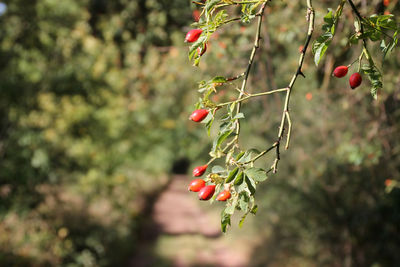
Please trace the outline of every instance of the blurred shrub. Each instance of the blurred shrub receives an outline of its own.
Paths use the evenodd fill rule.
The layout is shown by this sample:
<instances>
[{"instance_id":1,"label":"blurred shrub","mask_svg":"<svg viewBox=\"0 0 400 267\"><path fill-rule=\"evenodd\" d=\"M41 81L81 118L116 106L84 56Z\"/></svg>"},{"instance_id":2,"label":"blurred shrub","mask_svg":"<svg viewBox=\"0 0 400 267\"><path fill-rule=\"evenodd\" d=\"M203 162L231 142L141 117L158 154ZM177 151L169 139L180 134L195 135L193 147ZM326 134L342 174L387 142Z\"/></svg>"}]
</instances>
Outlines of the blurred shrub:
<instances>
[{"instance_id":1,"label":"blurred shrub","mask_svg":"<svg viewBox=\"0 0 400 267\"><path fill-rule=\"evenodd\" d=\"M186 155L194 157L200 152L187 150L187 145L196 135L195 131L187 133L187 117L191 108L186 105L193 102L191 87L194 83L194 77L187 63L182 41L184 37L181 28L191 20L190 2L184 1L94 1L18 0L7 2L7 11L0 19L3 29L0 34L0 115L0 198L0 265L9 266L34 265L69 266L113 266L124 263L137 246L135 238L146 196L161 188L167 181L167 174L175 160Z\"/></svg>"},{"instance_id":2,"label":"blurred shrub","mask_svg":"<svg viewBox=\"0 0 400 267\"><path fill-rule=\"evenodd\" d=\"M198 71L188 67L186 49L182 47L183 33L191 20L190 1L149 0L127 1L83 0L15 0L7 2L7 10L0 18L2 29L0 35L0 266L121 266L140 243L135 242L146 194L151 194L167 182L166 174L175 160L185 156L200 162L206 159L208 139L204 131L187 120L197 95L195 82L217 75L231 76L242 73L252 44L254 25L244 28L239 25L224 27L215 34ZM400 262L396 253L400 243L396 234L399 223L399 192L384 194L384 180L400 178L399 138L399 54L393 54L384 62L385 90L376 103L371 99L367 85L350 92L345 80L330 81L333 66L351 63L354 59L345 42L338 35L324 62L316 70L310 56L302 69L308 78L296 84L292 99L292 118L294 125L291 149L282 155L279 173L262 186L265 192L257 195L260 209L254 226L264 243L255 251L252 266L341 266L393 266ZM296 67L299 47L303 42L306 27L304 17L297 12L305 7L302 1L273 2L268 9L261 52L253 69L254 75L250 82L253 91L285 87ZM270 97L254 101L242 109L248 119L243 125L243 145L263 149L275 140L282 98ZM319 1L316 5L319 22L332 1ZM365 7L372 12L383 12L380 1L374 0ZM352 26L339 24L342 36L348 36ZM217 97L227 97L222 91ZM398 4L392 7L398 13Z\"/></svg>"}]
</instances>

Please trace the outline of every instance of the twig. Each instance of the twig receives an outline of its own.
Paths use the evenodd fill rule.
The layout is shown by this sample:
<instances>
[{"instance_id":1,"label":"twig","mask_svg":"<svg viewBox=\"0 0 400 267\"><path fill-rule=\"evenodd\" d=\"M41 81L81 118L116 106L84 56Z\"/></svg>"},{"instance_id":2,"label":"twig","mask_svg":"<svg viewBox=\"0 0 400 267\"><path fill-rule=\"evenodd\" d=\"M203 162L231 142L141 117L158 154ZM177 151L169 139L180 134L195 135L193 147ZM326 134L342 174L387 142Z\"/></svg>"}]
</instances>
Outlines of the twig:
<instances>
[{"instance_id":1,"label":"twig","mask_svg":"<svg viewBox=\"0 0 400 267\"><path fill-rule=\"evenodd\" d=\"M241 86L240 93L238 99L242 98L242 97L245 93L245 91L249 75L256 52L259 47L259 42L261 38L261 36L260 38L263 15L265 10L266 4L267 4L269 0L268 0L263 3L263 4L257 14L258 16L258 24L254 44L249 60L247 68L245 72L244 79ZM237 122L236 135L238 136L240 132L240 122L238 119ZM240 113L241 103L242 102L238 102L237 104L236 113Z\"/></svg>"},{"instance_id":2,"label":"twig","mask_svg":"<svg viewBox=\"0 0 400 267\"><path fill-rule=\"evenodd\" d=\"M307 0L307 19L309 23L308 26L308 30L306 39L304 47L301 53L297 70L288 86L288 89L286 95L284 107L282 112L281 123L279 128L278 137L276 148L276 158L272 167L275 174L277 171L277 165L280 159L280 143L283 137L284 132L285 128L285 122L289 123L288 124L288 132L286 144L285 148L288 149L290 140L291 129L292 125L289 112L289 106L292 89L299 75L305 77L302 71L302 67L304 62L305 55L311 39L314 30L314 26L315 12L312 5L312 0Z\"/></svg>"},{"instance_id":3,"label":"twig","mask_svg":"<svg viewBox=\"0 0 400 267\"><path fill-rule=\"evenodd\" d=\"M236 100L231 101L222 103L217 105L217 107L221 107L235 103L239 103L248 99L255 97L263 96L272 94L280 92L284 92L288 90L288 88L279 88L281 89L277 89L270 91L269 91L253 94L249 94L245 97L240 98Z\"/></svg>"}]
</instances>

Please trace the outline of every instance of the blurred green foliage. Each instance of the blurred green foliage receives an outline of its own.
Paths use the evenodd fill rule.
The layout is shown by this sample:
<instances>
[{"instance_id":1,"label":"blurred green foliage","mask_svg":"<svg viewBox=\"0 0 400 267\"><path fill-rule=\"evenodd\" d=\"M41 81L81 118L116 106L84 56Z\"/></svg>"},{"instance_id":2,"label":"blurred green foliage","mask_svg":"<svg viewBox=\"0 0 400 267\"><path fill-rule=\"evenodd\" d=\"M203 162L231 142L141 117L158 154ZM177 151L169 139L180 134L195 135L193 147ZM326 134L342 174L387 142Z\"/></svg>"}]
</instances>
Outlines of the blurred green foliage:
<instances>
[{"instance_id":1,"label":"blurred green foliage","mask_svg":"<svg viewBox=\"0 0 400 267\"><path fill-rule=\"evenodd\" d=\"M167 175L174 161L182 157L187 157L199 164L205 162L210 146L206 131L189 122L188 117L196 101L196 82L218 75L227 76L237 75L245 69L254 34L254 25L230 25L219 30L211 38L210 45L198 69L191 68L183 42L184 34L192 20L192 4L186 0L115 0L14 0L5 2L8 10L0 18L0 159L0 266L121 266L138 247L137 236L141 226L141 215L147 195L159 190L168 180ZM347 44L354 28L343 19L338 25L337 33L318 69L314 65L310 53L303 70L308 78L299 80L294 90L291 111L294 125L290 150L282 154L279 172L260 186L257 195L259 210L254 225L244 225L243 230L254 226L263 242L253 255L252 266L395 266L399 264L400 193L397 189L385 194L384 179L400 179L400 108L399 78L400 58L398 51L388 55L383 65L385 88L377 102L371 99L367 85L351 92L345 79L330 79L333 66L351 63L359 55L360 47ZM250 86L254 92L286 86L297 64L298 50L305 37L306 20L298 11L305 8L303 1L278 1L268 8L263 33L262 48L256 60ZM282 102L279 96L259 99L244 105L243 145L262 149L271 144L277 134ZM318 27L334 1L316 1ZM365 14L385 12L381 1L373 0L361 9ZM389 6L391 13L399 16L399 2ZM379 44L372 47L375 57L380 57ZM345 18L351 16L351 12L344 11Z\"/></svg>"},{"instance_id":2,"label":"blurred green foliage","mask_svg":"<svg viewBox=\"0 0 400 267\"><path fill-rule=\"evenodd\" d=\"M0 19L3 29L0 34L0 112L1 116L0 127L0 198L0 262L2 266L24 265L109 266L124 263L138 245L135 241L141 211L146 202L144 196L162 187L167 182L167 174L175 158L197 153L185 148L194 135L187 132L187 111L191 109L184 104L192 101L188 84L193 78L186 64L186 56L179 47L173 48L173 44L183 44L182 28L191 21L190 3L186 1L103 1L7 0L7 11Z\"/></svg>"}]
</instances>

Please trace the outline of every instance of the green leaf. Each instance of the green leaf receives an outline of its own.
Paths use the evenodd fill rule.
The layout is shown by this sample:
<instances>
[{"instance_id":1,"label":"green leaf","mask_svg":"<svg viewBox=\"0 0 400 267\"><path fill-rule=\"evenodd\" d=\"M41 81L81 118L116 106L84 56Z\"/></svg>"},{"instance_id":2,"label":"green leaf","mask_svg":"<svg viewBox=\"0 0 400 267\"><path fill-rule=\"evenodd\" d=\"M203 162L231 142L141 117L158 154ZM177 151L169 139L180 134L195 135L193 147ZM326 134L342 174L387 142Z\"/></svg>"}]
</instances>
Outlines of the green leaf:
<instances>
[{"instance_id":1,"label":"green leaf","mask_svg":"<svg viewBox=\"0 0 400 267\"><path fill-rule=\"evenodd\" d=\"M239 226L241 229L243 225L246 218L248 214L249 213L245 213L241 218L240 223L239 221Z\"/></svg>"},{"instance_id":2,"label":"green leaf","mask_svg":"<svg viewBox=\"0 0 400 267\"><path fill-rule=\"evenodd\" d=\"M252 196L253 195L254 195L256 191L256 185L254 181L255 180L253 180L246 175L243 177L245 177L245 181Z\"/></svg>"},{"instance_id":3,"label":"green leaf","mask_svg":"<svg viewBox=\"0 0 400 267\"><path fill-rule=\"evenodd\" d=\"M201 35L198 40L191 45L189 51L189 60L192 60L197 54L197 48L201 46L203 46L207 39L207 36L205 35Z\"/></svg>"},{"instance_id":4,"label":"green leaf","mask_svg":"<svg viewBox=\"0 0 400 267\"><path fill-rule=\"evenodd\" d=\"M233 130L230 130L226 132L220 132L218 136L214 140L212 150L212 152L216 152L222 143L232 134Z\"/></svg>"},{"instance_id":5,"label":"green leaf","mask_svg":"<svg viewBox=\"0 0 400 267\"><path fill-rule=\"evenodd\" d=\"M211 128L215 118L216 117L212 116L211 120L210 120L206 123L206 127L208 136L210 136L210 134Z\"/></svg>"},{"instance_id":6,"label":"green leaf","mask_svg":"<svg viewBox=\"0 0 400 267\"><path fill-rule=\"evenodd\" d=\"M313 45L312 50L314 54L314 61L317 66L323 57L327 49L330 44L333 37L332 33L328 32L319 37L314 41Z\"/></svg>"},{"instance_id":7,"label":"green leaf","mask_svg":"<svg viewBox=\"0 0 400 267\"><path fill-rule=\"evenodd\" d=\"M243 151L239 153L236 157L236 161L238 161L244 156L245 152Z\"/></svg>"},{"instance_id":8,"label":"green leaf","mask_svg":"<svg viewBox=\"0 0 400 267\"><path fill-rule=\"evenodd\" d=\"M329 12L325 15L323 20L328 24L326 25L333 25L334 21L333 13L331 9L328 9Z\"/></svg>"},{"instance_id":9,"label":"green leaf","mask_svg":"<svg viewBox=\"0 0 400 267\"><path fill-rule=\"evenodd\" d=\"M314 61L317 67L320 62L325 54L335 34L336 25L342 13L342 10L345 2L343 0L339 5L335 14L334 15L332 9L328 9L328 13L324 16L324 20L325 24L322 26L323 34L316 39L313 43L312 47L312 51L314 55Z\"/></svg>"},{"instance_id":10,"label":"green leaf","mask_svg":"<svg viewBox=\"0 0 400 267\"><path fill-rule=\"evenodd\" d=\"M215 6L216 5L221 1L219 0L210 0L206 2L206 4L205 9L208 14Z\"/></svg>"},{"instance_id":11,"label":"green leaf","mask_svg":"<svg viewBox=\"0 0 400 267\"><path fill-rule=\"evenodd\" d=\"M220 146L222 142L226 140L233 131L231 130L226 132L225 133L220 135L217 140L217 145Z\"/></svg>"},{"instance_id":12,"label":"green leaf","mask_svg":"<svg viewBox=\"0 0 400 267\"><path fill-rule=\"evenodd\" d=\"M251 210L250 212L255 215L256 215L256 214L258 210L258 206L256 204Z\"/></svg>"},{"instance_id":13,"label":"green leaf","mask_svg":"<svg viewBox=\"0 0 400 267\"><path fill-rule=\"evenodd\" d=\"M226 169L221 166L217 165L216 165L212 167L211 172L214 173L222 173L226 172Z\"/></svg>"},{"instance_id":14,"label":"green leaf","mask_svg":"<svg viewBox=\"0 0 400 267\"><path fill-rule=\"evenodd\" d=\"M226 132L234 130L233 129L233 125L232 121L226 121L228 122L223 122L220 126L220 134L226 133Z\"/></svg>"},{"instance_id":15,"label":"green leaf","mask_svg":"<svg viewBox=\"0 0 400 267\"><path fill-rule=\"evenodd\" d=\"M377 99L377 95L378 91L379 90L383 87L382 78L382 76L376 66L371 63L367 64L364 64L361 69L366 74L367 74L372 86L371 89L371 95L372 95L374 99Z\"/></svg>"},{"instance_id":16,"label":"green leaf","mask_svg":"<svg viewBox=\"0 0 400 267\"><path fill-rule=\"evenodd\" d=\"M230 227L231 223L231 219L230 221L231 215L226 213L224 209L221 214L221 229L223 233L226 233L226 231L228 224Z\"/></svg>"},{"instance_id":17,"label":"green leaf","mask_svg":"<svg viewBox=\"0 0 400 267\"><path fill-rule=\"evenodd\" d=\"M234 116L232 120L240 119L245 118L244 114L243 113L239 113L235 115L235 118Z\"/></svg>"},{"instance_id":18,"label":"green leaf","mask_svg":"<svg viewBox=\"0 0 400 267\"><path fill-rule=\"evenodd\" d=\"M213 117L212 112L209 112L206 117L207 118L202 119L204 120L200 122L206 124L212 120L213 120L214 116Z\"/></svg>"},{"instance_id":19,"label":"green leaf","mask_svg":"<svg viewBox=\"0 0 400 267\"><path fill-rule=\"evenodd\" d=\"M239 170L239 168L237 167L233 169L229 174L225 181L225 183L230 183L236 176Z\"/></svg>"},{"instance_id":20,"label":"green leaf","mask_svg":"<svg viewBox=\"0 0 400 267\"><path fill-rule=\"evenodd\" d=\"M234 181L234 185L238 185L242 184L243 180L243 176L244 176L242 171L240 171L237 175Z\"/></svg>"},{"instance_id":21,"label":"green leaf","mask_svg":"<svg viewBox=\"0 0 400 267\"><path fill-rule=\"evenodd\" d=\"M243 191L241 193L240 191L239 198L239 206L241 210L247 213L248 211L249 203L250 199L247 192Z\"/></svg>"},{"instance_id":22,"label":"green leaf","mask_svg":"<svg viewBox=\"0 0 400 267\"><path fill-rule=\"evenodd\" d=\"M261 152L255 149L249 149L251 150L247 150L243 156L238 160L236 161L239 163L245 163L251 160L252 159L254 154L258 154Z\"/></svg>"},{"instance_id":23,"label":"green leaf","mask_svg":"<svg viewBox=\"0 0 400 267\"><path fill-rule=\"evenodd\" d=\"M227 81L225 77L219 76L217 76L213 78L211 82L214 83L225 83Z\"/></svg>"},{"instance_id":24,"label":"green leaf","mask_svg":"<svg viewBox=\"0 0 400 267\"><path fill-rule=\"evenodd\" d=\"M245 170L245 174L253 180L258 182L262 182L266 180L268 178L267 175L267 174L263 169L259 168L250 168Z\"/></svg>"},{"instance_id":25,"label":"green leaf","mask_svg":"<svg viewBox=\"0 0 400 267\"><path fill-rule=\"evenodd\" d=\"M233 198L232 202L227 204L227 207L225 209L225 213L232 215L234 213L236 206L238 202L238 196L234 197L236 198Z\"/></svg>"}]
</instances>

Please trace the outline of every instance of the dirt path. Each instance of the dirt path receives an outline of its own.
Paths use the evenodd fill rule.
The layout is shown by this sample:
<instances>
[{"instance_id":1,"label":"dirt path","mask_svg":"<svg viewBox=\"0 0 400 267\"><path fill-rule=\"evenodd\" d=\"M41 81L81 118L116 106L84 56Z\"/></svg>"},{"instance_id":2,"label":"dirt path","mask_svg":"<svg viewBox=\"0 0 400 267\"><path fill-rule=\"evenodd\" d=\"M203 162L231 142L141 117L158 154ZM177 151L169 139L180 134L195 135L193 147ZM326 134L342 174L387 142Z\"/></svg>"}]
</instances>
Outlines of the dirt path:
<instances>
[{"instance_id":1,"label":"dirt path","mask_svg":"<svg viewBox=\"0 0 400 267\"><path fill-rule=\"evenodd\" d=\"M187 187L191 177L177 175L156 200L152 209L152 219L147 226L143 233L142 240L138 254L132 259L130 267L165 266L183 267L200 266L237 267L246 267L251 253L252 241L248 236L225 235L220 233L219 214L220 207L210 206L208 202L202 202L197 199L196 193L188 193Z\"/></svg>"}]
</instances>

